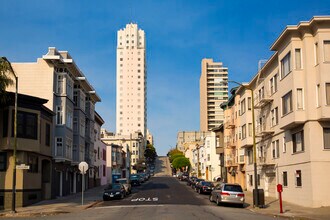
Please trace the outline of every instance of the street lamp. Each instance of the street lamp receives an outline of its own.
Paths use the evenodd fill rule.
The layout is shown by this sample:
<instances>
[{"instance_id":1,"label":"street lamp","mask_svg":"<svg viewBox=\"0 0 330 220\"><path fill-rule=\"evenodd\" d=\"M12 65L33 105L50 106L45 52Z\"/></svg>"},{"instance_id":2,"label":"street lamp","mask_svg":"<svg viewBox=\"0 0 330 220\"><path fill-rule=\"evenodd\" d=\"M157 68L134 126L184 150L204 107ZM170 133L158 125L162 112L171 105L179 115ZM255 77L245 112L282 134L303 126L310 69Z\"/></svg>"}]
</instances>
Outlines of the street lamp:
<instances>
[{"instance_id":1,"label":"street lamp","mask_svg":"<svg viewBox=\"0 0 330 220\"><path fill-rule=\"evenodd\" d=\"M2 57L3 60L9 64L10 72L14 75L15 79L15 97L14 116L14 139L13 158L13 171L12 190L12 212L16 212L15 208L16 198L16 158L17 140L17 107L18 89L18 78L13 69L11 65L11 64L6 57Z\"/></svg>"},{"instance_id":2,"label":"street lamp","mask_svg":"<svg viewBox=\"0 0 330 220\"><path fill-rule=\"evenodd\" d=\"M228 83L231 82L239 85L245 88L246 89L251 91L251 102L252 108L251 106L252 116L252 127L253 145L253 154L254 162L253 160L254 170L254 188L255 192L253 193L254 201L254 205L259 205L258 183L257 168L256 146L255 124L254 102L254 96L253 89L247 85L234 81L230 80L225 81Z\"/></svg>"}]
</instances>

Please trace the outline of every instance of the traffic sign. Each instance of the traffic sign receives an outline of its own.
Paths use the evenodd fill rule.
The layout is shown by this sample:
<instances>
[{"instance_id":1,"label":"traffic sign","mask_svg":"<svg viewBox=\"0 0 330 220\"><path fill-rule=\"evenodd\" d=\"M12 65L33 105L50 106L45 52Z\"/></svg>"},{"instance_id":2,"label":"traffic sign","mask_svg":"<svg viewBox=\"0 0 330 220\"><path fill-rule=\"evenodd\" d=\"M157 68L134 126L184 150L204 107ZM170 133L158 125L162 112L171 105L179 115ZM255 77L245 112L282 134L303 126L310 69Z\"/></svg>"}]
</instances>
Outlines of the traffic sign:
<instances>
[{"instance_id":1,"label":"traffic sign","mask_svg":"<svg viewBox=\"0 0 330 220\"><path fill-rule=\"evenodd\" d=\"M86 174L86 172L88 169L88 165L85 161L81 161L83 162L80 162L78 168L79 166L79 170L80 170L82 174Z\"/></svg>"},{"instance_id":2,"label":"traffic sign","mask_svg":"<svg viewBox=\"0 0 330 220\"><path fill-rule=\"evenodd\" d=\"M29 165L21 164L20 165L16 165L16 169L30 169L30 166Z\"/></svg>"}]
</instances>

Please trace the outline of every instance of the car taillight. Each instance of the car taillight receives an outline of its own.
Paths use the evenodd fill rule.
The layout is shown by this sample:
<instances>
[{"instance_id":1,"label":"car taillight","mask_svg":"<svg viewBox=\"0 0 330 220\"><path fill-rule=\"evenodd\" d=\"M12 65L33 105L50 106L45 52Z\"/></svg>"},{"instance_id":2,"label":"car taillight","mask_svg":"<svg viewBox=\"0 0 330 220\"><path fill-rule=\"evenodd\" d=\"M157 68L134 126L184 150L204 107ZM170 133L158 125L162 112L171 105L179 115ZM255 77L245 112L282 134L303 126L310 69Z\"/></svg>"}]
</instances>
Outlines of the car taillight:
<instances>
[{"instance_id":1,"label":"car taillight","mask_svg":"<svg viewBox=\"0 0 330 220\"><path fill-rule=\"evenodd\" d=\"M225 192L222 192L219 194L224 195L230 196L230 194Z\"/></svg>"},{"instance_id":2,"label":"car taillight","mask_svg":"<svg viewBox=\"0 0 330 220\"><path fill-rule=\"evenodd\" d=\"M244 197L244 194L237 194L238 197Z\"/></svg>"}]
</instances>

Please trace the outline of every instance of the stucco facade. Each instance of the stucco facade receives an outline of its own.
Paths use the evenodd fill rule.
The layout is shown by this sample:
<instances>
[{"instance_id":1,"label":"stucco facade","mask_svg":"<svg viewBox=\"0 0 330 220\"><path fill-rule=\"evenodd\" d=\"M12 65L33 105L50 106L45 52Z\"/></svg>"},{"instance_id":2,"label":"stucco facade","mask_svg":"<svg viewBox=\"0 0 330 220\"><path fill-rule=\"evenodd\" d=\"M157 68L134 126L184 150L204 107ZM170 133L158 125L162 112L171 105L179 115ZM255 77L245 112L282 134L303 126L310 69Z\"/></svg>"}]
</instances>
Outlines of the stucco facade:
<instances>
[{"instance_id":1,"label":"stucco facade","mask_svg":"<svg viewBox=\"0 0 330 220\"><path fill-rule=\"evenodd\" d=\"M139 29L137 24L129 23L125 28L118 31L117 36L117 50L116 73L116 133L119 135L129 135L135 132L141 132L146 138L147 130L147 78L146 55L146 42L145 33L143 30Z\"/></svg>"}]
</instances>

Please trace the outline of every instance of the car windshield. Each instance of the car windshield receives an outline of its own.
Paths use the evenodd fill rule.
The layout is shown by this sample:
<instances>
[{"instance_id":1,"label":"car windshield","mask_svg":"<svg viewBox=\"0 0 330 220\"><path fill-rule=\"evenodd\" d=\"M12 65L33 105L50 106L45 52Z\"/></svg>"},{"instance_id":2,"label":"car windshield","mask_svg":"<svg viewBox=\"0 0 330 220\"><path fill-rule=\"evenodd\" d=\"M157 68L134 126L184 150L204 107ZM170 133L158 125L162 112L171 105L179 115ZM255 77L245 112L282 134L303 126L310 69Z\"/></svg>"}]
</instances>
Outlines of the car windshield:
<instances>
[{"instance_id":1,"label":"car windshield","mask_svg":"<svg viewBox=\"0 0 330 220\"><path fill-rule=\"evenodd\" d=\"M241 187L242 186L236 185L225 185L224 187L224 191L240 192L244 192L243 191Z\"/></svg>"},{"instance_id":2,"label":"car windshield","mask_svg":"<svg viewBox=\"0 0 330 220\"><path fill-rule=\"evenodd\" d=\"M211 182L202 182L202 185L206 186L213 187L213 183Z\"/></svg>"},{"instance_id":3,"label":"car windshield","mask_svg":"<svg viewBox=\"0 0 330 220\"><path fill-rule=\"evenodd\" d=\"M121 189L121 185L117 184L111 184L106 188L109 189Z\"/></svg>"},{"instance_id":4,"label":"car windshield","mask_svg":"<svg viewBox=\"0 0 330 220\"><path fill-rule=\"evenodd\" d=\"M116 180L116 182L124 184L128 181L125 180Z\"/></svg>"}]
</instances>

